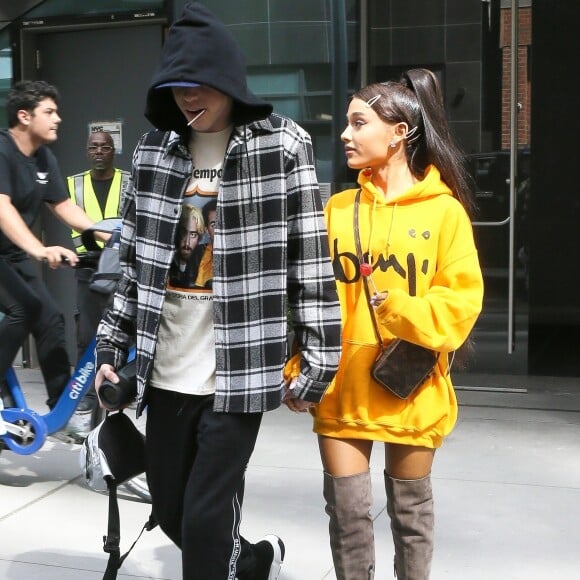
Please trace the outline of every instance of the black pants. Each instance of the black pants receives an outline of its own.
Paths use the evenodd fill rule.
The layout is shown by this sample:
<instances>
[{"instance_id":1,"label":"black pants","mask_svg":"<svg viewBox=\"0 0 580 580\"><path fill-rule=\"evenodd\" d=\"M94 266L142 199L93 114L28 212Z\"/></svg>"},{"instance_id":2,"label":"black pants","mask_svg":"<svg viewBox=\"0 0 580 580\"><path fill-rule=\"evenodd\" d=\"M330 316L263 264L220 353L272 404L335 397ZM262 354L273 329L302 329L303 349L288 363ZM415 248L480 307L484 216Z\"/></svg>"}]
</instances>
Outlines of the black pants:
<instances>
[{"instance_id":1,"label":"black pants","mask_svg":"<svg viewBox=\"0 0 580 580\"><path fill-rule=\"evenodd\" d=\"M79 361L91 342L95 335L105 309L109 303L112 297L107 294L101 294L90 289L90 281L95 270L88 268L79 268L75 270L75 276L77 284L77 290L76 294L77 308L75 314L77 346L77 362ZM97 396L93 379L89 389L83 398L83 402L78 409L87 408L97 408Z\"/></svg>"},{"instance_id":2,"label":"black pants","mask_svg":"<svg viewBox=\"0 0 580 580\"><path fill-rule=\"evenodd\" d=\"M104 311L110 301L110 296L105 294L101 294L90 289L90 281L95 270L87 268L80 268L75 270L75 276L77 284L77 291L76 295L77 305L77 309L75 315L77 330L77 356L79 360L83 355L91 341L95 335Z\"/></svg>"},{"instance_id":3,"label":"black pants","mask_svg":"<svg viewBox=\"0 0 580 580\"><path fill-rule=\"evenodd\" d=\"M147 453L147 479L152 498L153 513L161 528L182 551L183 580L227 580L255 578L253 570L256 564L252 546L239 535L246 467L254 448L263 414L215 413L212 408L214 396L192 396L151 388L148 393L146 449Z\"/></svg>"},{"instance_id":4,"label":"black pants","mask_svg":"<svg viewBox=\"0 0 580 580\"><path fill-rule=\"evenodd\" d=\"M54 406L70 377L70 364L66 348L64 318L44 283L38 275L34 264L29 259L14 263L0 258L0 308L4 314L0 324L0 376L4 376L29 333L34 337L40 366L48 393L47 405Z\"/></svg>"}]
</instances>

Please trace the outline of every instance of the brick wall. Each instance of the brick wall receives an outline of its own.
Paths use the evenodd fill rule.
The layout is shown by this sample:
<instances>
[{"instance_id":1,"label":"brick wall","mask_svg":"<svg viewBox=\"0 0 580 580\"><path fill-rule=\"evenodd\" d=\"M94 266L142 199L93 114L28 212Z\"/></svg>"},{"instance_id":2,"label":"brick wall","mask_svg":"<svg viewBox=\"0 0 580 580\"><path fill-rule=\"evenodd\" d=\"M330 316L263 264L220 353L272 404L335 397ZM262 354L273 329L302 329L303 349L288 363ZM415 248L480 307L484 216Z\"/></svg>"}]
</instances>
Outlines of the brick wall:
<instances>
[{"instance_id":1,"label":"brick wall","mask_svg":"<svg viewBox=\"0 0 580 580\"><path fill-rule=\"evenodd\" d=\"M519 17L517 83L517 100L520 105L518 109L518 147L530 146L531 93L530 68L529 57L532 39L531 30L532 14L531 7L520 8L518 12ZM510 145L510 105L511 87L510 83L511 65L511 9L502 7L501 16L500 47L502 52L502 149L508 149Z\"/></svg>"}]
</instances>

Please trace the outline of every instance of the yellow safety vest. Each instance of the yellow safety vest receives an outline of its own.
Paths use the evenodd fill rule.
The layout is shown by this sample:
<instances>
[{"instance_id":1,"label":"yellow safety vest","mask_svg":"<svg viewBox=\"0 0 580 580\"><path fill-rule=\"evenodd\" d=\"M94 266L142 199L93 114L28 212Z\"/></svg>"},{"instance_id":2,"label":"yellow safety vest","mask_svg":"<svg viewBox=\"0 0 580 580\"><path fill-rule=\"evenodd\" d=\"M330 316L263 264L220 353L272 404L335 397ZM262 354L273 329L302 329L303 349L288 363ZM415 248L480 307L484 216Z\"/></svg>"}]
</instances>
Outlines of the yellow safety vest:
<instances>
[{"instance_id":1,"label":"yellow safety vest","mask_svg":"<svg viewBox=\"0 0 580 580\"><path fill-rule=\"evenodd\" d=\"M101 210L96 194L93 188L91 176L89 171L67 177L69 194L73 202L84 210L87 215L94 221L97 222L107 218L118 217L121 195L129 179L129 173L119 169L115 169L114 174L107 197L104 214ZM73 229L71 234L75 248L78 254L87 251L82 242L81 234ZM97 242L102 246L102 242Z\"/></svg>"}]
</instances>

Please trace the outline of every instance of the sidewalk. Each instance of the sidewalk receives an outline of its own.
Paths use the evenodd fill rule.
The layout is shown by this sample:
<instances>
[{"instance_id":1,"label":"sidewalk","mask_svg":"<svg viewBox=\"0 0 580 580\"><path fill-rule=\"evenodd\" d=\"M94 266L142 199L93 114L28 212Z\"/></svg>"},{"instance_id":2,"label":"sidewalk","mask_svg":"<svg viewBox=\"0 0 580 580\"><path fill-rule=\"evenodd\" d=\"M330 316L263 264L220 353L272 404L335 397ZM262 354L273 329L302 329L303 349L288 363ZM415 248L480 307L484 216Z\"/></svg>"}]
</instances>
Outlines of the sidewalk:
<instances>
[{"instance_id":1,"label":"sidewalk","mask_svg":"<svg viewBox=\"0 0 580 580\"><path fill-rule=\"evenodd\" d=\"M580 396L580 382L543 391L540 384L524 392L498 394L484 391L457 390L461 405L458 426L438 453L433 472L437 525L432 580L538 580L548 578L574 580L580 576ZM0 456L0 578L4 580L101 580L108 556L101 549L106 527L108 498L84 487L78 465L78 447L50 441L38 453L22 458L4 450ZM269 532L283 537L288 551L280 580L334 580L321 490L322 471L309 416L291 414L285 408L266 414L256 450L248 470L242 533L252 541ZM119 580L180 580L180 553L157 528L143 536L121 569ZM377 445L372 461L377 562L376 580L392 579L392 546L382 484L383 452ZM122 550L129 547L149 515L149 505L126 498L120 500ZM40 403L44 397L38 371L25 370L18 372L29 398Z\"/></svg>"}]
</instances>

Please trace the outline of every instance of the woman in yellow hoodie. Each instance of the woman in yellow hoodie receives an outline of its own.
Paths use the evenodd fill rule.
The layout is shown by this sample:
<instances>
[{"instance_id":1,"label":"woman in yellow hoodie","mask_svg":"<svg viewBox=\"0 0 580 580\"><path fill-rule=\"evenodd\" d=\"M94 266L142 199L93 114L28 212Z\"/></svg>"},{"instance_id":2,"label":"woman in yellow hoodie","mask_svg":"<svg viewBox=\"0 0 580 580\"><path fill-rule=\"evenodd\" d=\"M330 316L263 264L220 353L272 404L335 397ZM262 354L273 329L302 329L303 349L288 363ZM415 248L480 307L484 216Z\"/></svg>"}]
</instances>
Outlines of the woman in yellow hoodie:
<instances>
[{"instance_id":1,"label":"woman in yellow hoodie","mask_svg":"<svg viewBox=\"0 0 580 580\"><path fill-rule=\"evenodd\" d=\"M330 541L338 580L366 580L374 577L374 550L369 463L373 442L384 442L387 506L395 547L395 572L399 580L424 580L429 577L433 547L434 516L430 474L435 452L456 423L457 403L450 376L450 361L471 332L482 307L483 283L468 212L472 207L472 196L460 153L451 136L436 75L425 69L408 70L398 82L375 83L358 91L349 103L346 128L341 135L349 168L359 169L358 188L332 195L326 207L328 234L342 312L343 327L342 356L337 376L313 412L324 470L324 495L330 520ZM371 367L380 350L370 312L376 317L383 345L397 337L436 351L438 358L432 375L406 399L396 398L371 378ZM365 291L361 263L369 286L372 310ZM357 251L355 233L358 228L362 255ZM359 189L358 220L354 221Z\"/></svg>"}]
</instances>

